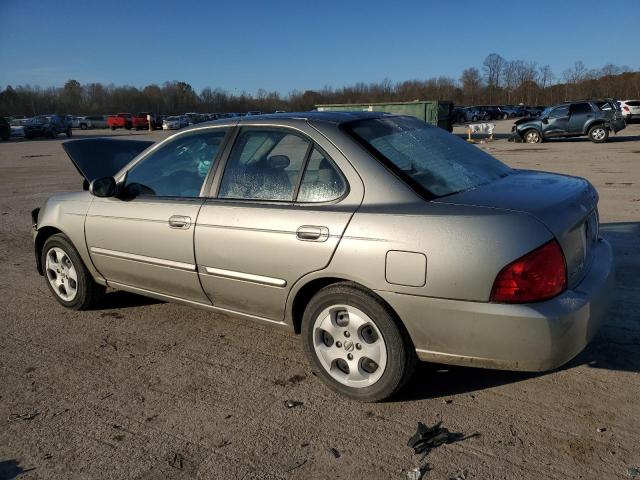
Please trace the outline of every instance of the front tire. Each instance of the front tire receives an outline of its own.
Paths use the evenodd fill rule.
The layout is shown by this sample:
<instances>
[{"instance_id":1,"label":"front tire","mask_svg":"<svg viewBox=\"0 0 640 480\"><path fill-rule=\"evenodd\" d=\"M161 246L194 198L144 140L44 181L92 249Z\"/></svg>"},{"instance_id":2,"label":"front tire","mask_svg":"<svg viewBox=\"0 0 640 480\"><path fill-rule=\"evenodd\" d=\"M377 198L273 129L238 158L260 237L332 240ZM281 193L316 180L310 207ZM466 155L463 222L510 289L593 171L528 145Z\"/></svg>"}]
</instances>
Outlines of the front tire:
<instances>
[{"instance_id":1,"label":"front tire","mask_svg":"<svg viewBox=\"0 0 640 480\"><path fill-rule=\"evenodd\" d=\"M68 238L63 234L55 234L48 238L43 247L41 259L44 273L49 288L56 300L65 307L76 310L86 310L96 305L105 293L105 287L96 283L82 261L78 253Z\"/></svg>"},{"instance_id":2,"label":"front tire","mask_svg":"<svg viewBox=\"0 0 640 480\"><path fill-rule=\"evenodd\" d=\"M609 129L602 125L595 125L589 129L588 134L590 140L594 143L604 143L608 140L609 134Z\"/></svg>"},{"instance_id":3,"label":"front tire","mask_svg":"<svg viewBox=\"0 0 640 480\"><path fill-rule=\"evenodd\" d=\"M415 350L407 334L389 307L376 295L357 285L349 283L339 283L323 288L311 300L305 310L302 322L302 332L304 347L313 371L333 390L353 399L365 402L376 402L384 400L397 393L411 378L417 362Z\"/></svg>"},{"instance_id":4,"label":"front tire","mask_svg":"<svg viewBox=\"0 0 640 480\"><path fill-rule=\"evenodd\" d=\"M540 143L542 142L542 138L540 134L537 130L533 129L530 129L525 132L523 136L525 142L528 143Z\"/></svg>"}]
</instances>

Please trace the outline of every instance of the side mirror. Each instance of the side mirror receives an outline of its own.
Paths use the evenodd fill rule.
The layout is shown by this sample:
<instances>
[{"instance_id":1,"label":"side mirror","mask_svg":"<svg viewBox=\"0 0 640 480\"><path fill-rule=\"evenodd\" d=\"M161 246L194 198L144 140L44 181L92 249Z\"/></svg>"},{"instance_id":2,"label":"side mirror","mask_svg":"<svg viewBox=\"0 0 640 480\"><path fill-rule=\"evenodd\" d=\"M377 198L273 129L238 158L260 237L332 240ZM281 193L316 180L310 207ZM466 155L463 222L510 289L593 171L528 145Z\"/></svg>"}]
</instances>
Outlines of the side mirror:
<instances>
[{"instance_id":1,"label":"side mirror","mask_svg":"<svg viewBox=\"0 0 640 480\"><path fill-rule=\"evenodd\" d=\"M541 119L544 124L548 124L548 117L544 117Z\"/></svg>"},{"instance_id":2,"label":"side mirror","mask_svg":"<svg viewBox=\"0 0 640 480\"><path fill-rule=\"evenodd\" d=\"M103 178L96 179L92 181L89 186L89 192L93 195L97 197L112 197L116 195L117 191L115 179L112 177L101 177Z\"/></svg>"}]
</instances>

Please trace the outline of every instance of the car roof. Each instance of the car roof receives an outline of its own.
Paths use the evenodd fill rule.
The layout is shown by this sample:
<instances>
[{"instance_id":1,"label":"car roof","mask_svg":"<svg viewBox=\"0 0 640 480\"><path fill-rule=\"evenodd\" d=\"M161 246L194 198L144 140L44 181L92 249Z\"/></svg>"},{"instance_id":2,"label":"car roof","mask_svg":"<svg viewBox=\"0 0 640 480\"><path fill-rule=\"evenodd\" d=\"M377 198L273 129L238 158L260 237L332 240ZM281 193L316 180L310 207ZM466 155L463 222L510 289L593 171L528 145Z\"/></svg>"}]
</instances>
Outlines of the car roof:
<instances>
[{"instance_id":1,"label":"car roof","mask_svg":"<svg viewBox=\"0 0 640 480\"><path fill-rule=\"evenodd\" d=\"M184 130L198 129L208 125L233 125L254 122L258 120L275 120L279 121L300 120L337 124L341 124L352 121L364 119L372 119L391 116L395 115L383 112L357 111L310 111L306 112L291 112L254 115L247 117L235 117L215 120L196 124Z\"/></svg>"}]
</instances>

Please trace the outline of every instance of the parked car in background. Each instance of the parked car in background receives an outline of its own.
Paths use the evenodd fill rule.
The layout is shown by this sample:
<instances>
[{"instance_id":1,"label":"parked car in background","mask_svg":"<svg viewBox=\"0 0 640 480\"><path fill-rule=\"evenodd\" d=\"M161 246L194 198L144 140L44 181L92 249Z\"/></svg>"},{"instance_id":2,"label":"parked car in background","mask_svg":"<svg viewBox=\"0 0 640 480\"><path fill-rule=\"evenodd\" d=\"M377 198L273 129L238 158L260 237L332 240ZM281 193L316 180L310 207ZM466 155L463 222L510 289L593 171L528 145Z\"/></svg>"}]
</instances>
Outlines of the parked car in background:
<instances>
[{"instance_id":1,"label":"parked car in background","mask_svg":"<svg viewBox=\"0 0 640 480\"><path fill-rule=\"evenodd\" d=\"M526 114L525 110L523 106L506 105L500 107L501 111L507 113L509 119L510 118L517 118L524 117Z\"/></svg>"},{"instance_id":2,"label":"parked car in background","mask_svg":"<svg viewBox=\"0 0 640 480\"><path fill-rule=\"evenodd\" d=\"M263 113L260 111L247 111L245 115L247 116L260 115Z\"/></svg>"},{"instance_id":3,"label":"parked car in background","mask_svg":"<svg viewBox=\"0 0 640 480\"><path fill-rule=\"evenodd\" d=\"M625 100L623 101L619 101L618 104L620 106L621 112L626 122L630 123L632 121L636 120L640 120L640 100Z\"/></svg>"},{"instance_id":4,"label":"parked car in background","mask_svg":"<svg viewBox=\"0 0 640 480\"><path fill-rule=\"evenodd\" d=\"M65 133L68 138L72 136L71 118L63 115L55 115L45 116L41 115L32 118L27 121L24 126L24 136L28 139L45 136L51 138L57 137L61 133Z\"/></svg>"},{"instance_id":5,"label":"parked car in background","mask_svg":"<svg viewBox=\"0 0 640 480\"><path fill-rule=\"evenodd\" d=\"M71 120L72 128L80 129L85 130L89 128L91 128L91 123L86 117L82 116L74 116Z\"/></svg>"},{"instance_id":6,"label":"parked car in background","mask_svg":"<svg viewBox=\"0 0 640 480\"><path fill-rule=\"evenodd\" d=\"M143 129L148 130L149 126L148 115L152 115L152 123L154 120L154 115L148 112L140 112L131 116L131 123L132 127L136 130L141 130Z\"/></svg>"},{"instance_id":7,"label":"parked car in background","mask_svg":"<svg viewBox=\"0 0 640 480\"><path fill-rule=\"evenodd\" d=\"M588 136L593 143L602 143L607 141L610 131L617 132L625 128L625 122L617 102L610 100L588 100L586 101L568 102L549 107L542 112L538 118L526 118L516 121L512 131L515 139L524 141L528 143L537 143L551 138Z\"/></svg>"},{"instance_id":8,"label":"parked car in background","mask_svg":"<svg viewBox=\"0 0 640 480\"><path fill-rule=\"evenodd\" d=\"M8 141L11 137L11 128L10 123L7 118L3 117L0 117L0 138L4 141Z\"/></svg>"},{"instance_id":9,"label":"parked car in background","mask_svg":"<svg viewBox=\"0 0 640 480\"><path fill-rule=\"evenodd\" d=\"M115 115L109 115L107 119L107 123L108 127L112 130L116 130L118 128L124 128L128 130L132 128L132 115L129 113L119 113Z\"/></svg>"},{"instance_id":10,"label":"parked car in background","mask_svg":"<svg viewBox=\"0 0 640 480\"><path fill-rule=\"evenodd\" d=\"M483 121L485 114L479 110L475 107L462 107L460 110L461 115L459 118L460 123L473 122Z\"/></svg>"},{"instance_id":11,"label":"parked car in background","mask_svg":"<svg viewBox=\"0 0 640 480\"><path fill-rule=\"evenodd\" d=\"M20 138L25 136L24 129L25 124L31 119L25 117L17 119L12 119L10 123L10 133L11 137L16 138Z\"/></svg>"},{"instance_id":12,"label":"parked car in background","mask_svg":"<svg viewBox=\"0 0 640 480\"><path fill-rule=\"evenodd\" d=\"M86 116L85 118L89 123L90 121L90 128L96 129L107 128L108 126L106 117L103 115L89 115L91 116Z\"/></svg>"},{"instance_id":13,"label":"parked car in background","mask_svg":"<svg viewBox=\"0 0 640 480\"><path fill-rule=\"evenodd\" d=\"M163 119L162 126L162 130L176 130L184 127L188 125L184 118L180 116L171 116Z\"/></svg>"}]
</instances>

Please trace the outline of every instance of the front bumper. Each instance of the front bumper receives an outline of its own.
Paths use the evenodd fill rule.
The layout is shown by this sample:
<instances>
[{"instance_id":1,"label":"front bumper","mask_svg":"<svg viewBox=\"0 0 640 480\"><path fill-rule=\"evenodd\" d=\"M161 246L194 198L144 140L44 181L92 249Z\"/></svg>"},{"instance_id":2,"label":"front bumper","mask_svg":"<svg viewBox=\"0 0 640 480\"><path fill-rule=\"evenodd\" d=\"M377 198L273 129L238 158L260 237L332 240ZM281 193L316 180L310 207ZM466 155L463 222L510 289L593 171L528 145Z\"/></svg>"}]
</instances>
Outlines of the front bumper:
<instances>
[{"instance_id":1,"label":"front bumper","mask_svg":"<svg viewBox=\"0 0 640 480\"><path fill-rule=\"evenodd\" d=\"M590 269L579 285L550 300L538 303L514 305L440 299L377 291L397 313L407 328L421 360L449 364L521 371L545 371L559 367L580 353L594 336L607 313L610 292L614 282L613 259L611 247L604 239L599 239Z\"/></svg>"}]
</instances>

